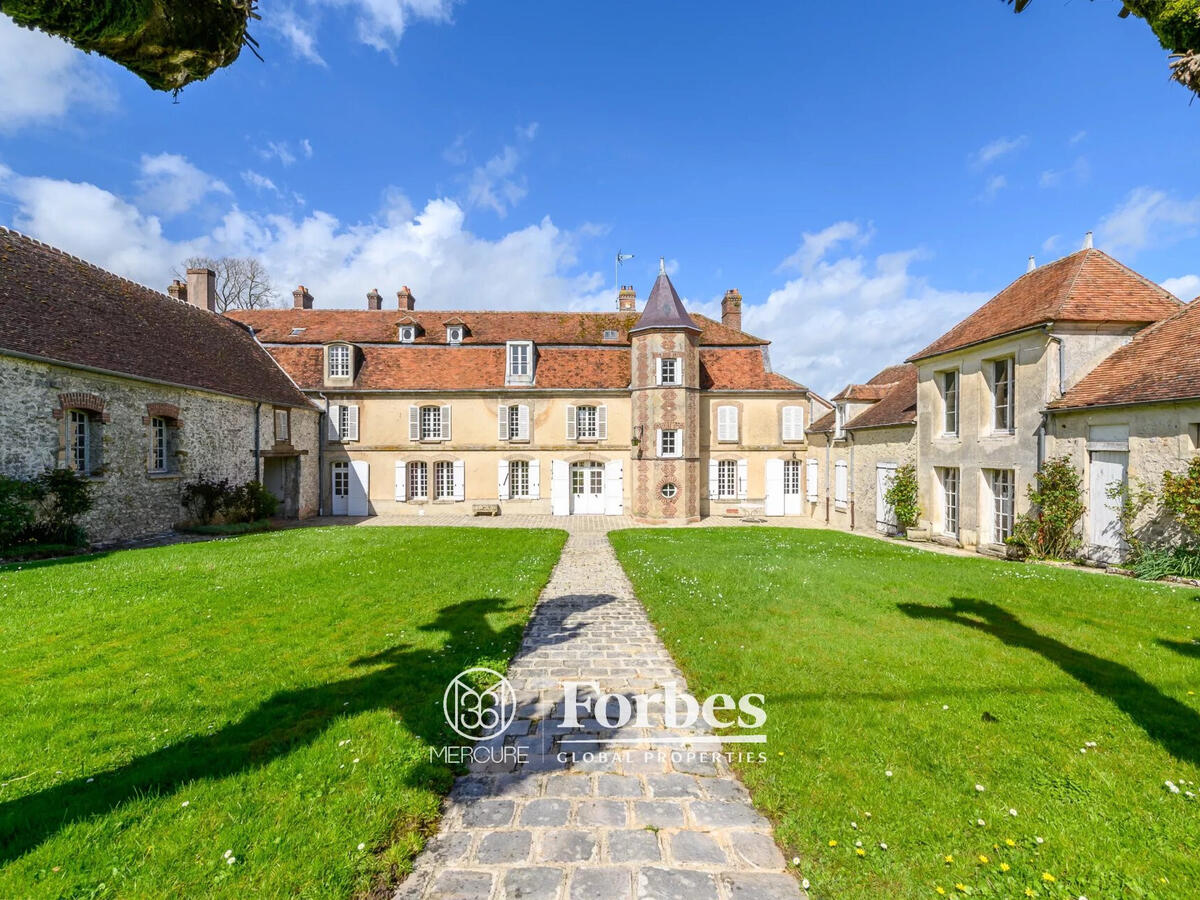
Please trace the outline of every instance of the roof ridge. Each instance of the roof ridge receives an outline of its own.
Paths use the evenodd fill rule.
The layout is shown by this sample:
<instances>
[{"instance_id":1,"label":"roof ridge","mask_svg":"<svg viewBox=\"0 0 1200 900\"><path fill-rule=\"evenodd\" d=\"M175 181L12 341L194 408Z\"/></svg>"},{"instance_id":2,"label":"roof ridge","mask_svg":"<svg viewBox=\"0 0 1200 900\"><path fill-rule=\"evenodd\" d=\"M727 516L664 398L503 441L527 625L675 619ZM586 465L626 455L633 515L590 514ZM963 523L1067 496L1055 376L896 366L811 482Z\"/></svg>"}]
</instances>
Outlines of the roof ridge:
<instances>
[{"instance_id":1,"label":"roof ridge","mask_svg":"<svg viewBox=\"0 0 1200 900\"><path fill-rule=\"evenodd\" d=\"M1081 251L1075 251L1082 254L1079 261L1074 274L1064 288L1055 306L1053 319L1057 319L1073 292L1076 283L1090 255L1094 252L1094 248L1085 248Z\"/></svg>"}]
</instances>

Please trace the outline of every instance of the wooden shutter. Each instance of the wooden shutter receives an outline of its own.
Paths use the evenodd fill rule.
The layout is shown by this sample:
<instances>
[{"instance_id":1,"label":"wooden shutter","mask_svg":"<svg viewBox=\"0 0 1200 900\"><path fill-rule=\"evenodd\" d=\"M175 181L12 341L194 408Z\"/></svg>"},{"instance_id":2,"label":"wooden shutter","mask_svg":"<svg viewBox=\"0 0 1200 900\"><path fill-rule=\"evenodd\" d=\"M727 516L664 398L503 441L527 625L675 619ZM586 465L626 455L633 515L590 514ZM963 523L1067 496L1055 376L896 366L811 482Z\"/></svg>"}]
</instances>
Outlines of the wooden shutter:
<instances>
[{"instance_id":1,"label":"wooden shutter","mask_svg":"<svg viewBox=\"0 0 1200 900\"><path fill-rule=\"evenodd\" d=\"M351 405L347 407L348 412L347 419L347 433L344 437L344 440L351 441L358 441L359 437L359 409L358 405Z\"/></svg>"},{"instance_id":2,"label":"wooden shutter","mask_svg":"<svg viewBox=\"0 0 1200 900\"><path fill-rule=\"evenodd\" d=\"M569 515L570 510L569 481L569 466L565 460L551 460L551 505L553 515L560 516Z\"/></svg>"},{"instance_id":3,"label":"wooden shutter","mask_svg":"<svg viewBox=\"0 0 1200 900\"><path fill-rule=\"evenodd\" d=\"M441 406L440 424L441 428L440 436L442 440L451 440L451 408L449 405Z\"/></svg>"},{"instance_id":4,"label":"wooden shutter","mask_svg":"<svg viewBox=\"0 0 1200 900\"><path fill-rule=\"evenodd\" d=\"M803 440L804 434L803 408L799 406L785 406L782 411L782 441L796 441Z\"/></svg>"},{"instance_id":5,"label":"wooden shutter","mask_svg":"<svg viewBox=\"0 0 1200 900\"><path fill-rule=\"evenodd\" d=\"M602 404L596 407L596 430L597 439L602 441L607 439L607 406Z\"/></svg>"},{"instance_id":6,"label":"wooden shutter","mask_svg":"<svg viewBox=\"0 0 1200 900\"><path fill-rule=\"evenodd\" d=\"M421 436L420 431L420 407L412 404L409 409L409 440L415 442L419 441Z\"/></svg>"},{"instance_id":7,"label":"wooden shutter","mask_svg":"<svg viewBox=\"0 0 1200 900\"><path fill-rule=\"evenodd\" d=\"M662 439L663 431L662 429L656 429L656 456L663 457L663 443Z\"/></svg>"},{"instance_id":8,"label":"wooden shutter","mask_svg":"<svg viewBox=\"0 0 1200 900\"><path fill-rule=\"evenodd\" d=\"M534 459L529 462L529 495L530 499L540 499L540 465L538 460Z\"/></svg>"},{"instance_id":9,"label":"wooden shutter","mask_svg":"<svg viewBox=\"0 0 1200 900\"><path fill-rule=\"evenodd\" d=\"M340 407L337 405L330 405L328 409L327 418L327 440L330 442L338 442L340 438L339 435Z\"/></svg>"},{"instance_id":10,"label":"wooden shutter","mask_svg":"<svg viewBox=\"0 0 1200 900\"><path fill-rule=\"evenodd\" d=\"M517 438L526 441L530 440L530 406L522 404L518 406L518 431Z\"/></svg>"},{"instance_id":11,"label":"wooden shutter","mask_svg":"<svg viewBox=\"0 0 1200 900\"><path fill-rule=\"evenodd\" d=\"M718 484L719 474L718 476L719 465L718 461L714 459L710 459L709 464L709 475L708 479L709 497L710 500L718 499Z\"/></svg>"},{"instance_id":12,"label":"wooden shutter","mask_svg":"<svg viewBox=\"0 0 1200 900\"><path fill-rule=\"evenodd\" d=\"M765 487L764 514L768 516L781 516L785 514L784 491L784 459L766 459L765 464Z\"/></svg>"},{"instance_id":13,"label":"wooden shutter","mask_svg":"<svg viewBox=\"0 0 1200 900\"><path fill-rule=\"evenodd\" d=\"M502 500L506 500L510 498L509 479L509 464L508 460L502 459L498 461L498 473L497 477L498 493L498 499Z\"/></svg>"},{"instance_id":14,"label":"wooden shutter","mask_svg":"<svg viewBox=\"0 0 1200 900\"><path fill-rule=\"evenodd\" d=\"M566 408L566 440L572 441L577 439L576 407L569 404Z\"/></svg>"},{"instance_id":15,"label":"wooden shutter","mask_svg":"<svg viewBox=\"0 0 1200 900\"><path fill-rule=\"evenodd\" d=\"M605 501L605 515L623 515L623 462L619 459L606 462L604 466Z\"/></svg>"},{"instance_id":16,"label":"wooden shutter","mask_svg":"<svg viewBox=\"0 0 1200 900\"><path fill-rule=\"evenodd\" d=\"M748 493L748 461L744 459L737 460L737 495L739 500L743 500L747 499Z\"/></svg>"},{"instance_id":17,"label":"wooden shutter","mask_svg":"<svg viewBox=\"0 0 1200 900\"><path fill-rule=\"evenodd\" d=\"M505 441L509 440L511 436L509 432L508 423L508 405L499 405L497 413L498 423L498 441Z\"/></svg>"},{"instance_id":18,"label":"wooden shutter","mask_svg":"<svg viewBox=\"0 0 1200 900\"><path fill-rule=\"evenodd\" d=\"M396 502L406 502L407 498L406 477L407 464L403 461L399 460L395 462L395 493L394 498Z\"/></svg>"},{"instance_id":19,"label":"wooden shutter","mask_svg":"<svg viewBox=\"0 0 1200 900\"><path fill-rule=\"evenodd\" d=\"M835 464L835 502L843 505L848 502L848 476L847 463L843 461L837 461Z\"/></svg>"},{"instance_id":20,"label":"wooden shutter","mask_svg":"<svg viewBox=\"0 0 1200 900\"><path fill-rule=\"evenodd\" d=\"M455 459L452 464L453 480L453 499L457 501L462 501L465 496L465 466L464 461L460 459Z\"/></svg>"},{"instance_id":21,"label":"wooden shutter","mask_svg":"<svg viewBox=\"0 0 1200 900\"><path fill-rule=\"evenodd\" d=\"M806 489L808 502L816 502L818 499L819 486L818 482L819 468L818 462L814 459L809 459L806 463Z\"/></svg>"},{"instance_id":22,"label":"wooden shutter","mask_svg":"<svg viewBox=\"0 0 1200 900\"><path fill-rule=\"evenodd\" d=\"M663 382L662 381L663 359L659 357L655 359L656 365L656 384L660 386Z\"/></svg>"},{"instance_id":23,"label":"wooden shutter","mask_svg":"<svg viewBox=\"0 0 1200 900\"><path fill-rule=\"evenodd\" d=\"M736 442L738 438L738 409L734 406L727 405L718 407L718 442Z\"/></svg>"}]
</instances>

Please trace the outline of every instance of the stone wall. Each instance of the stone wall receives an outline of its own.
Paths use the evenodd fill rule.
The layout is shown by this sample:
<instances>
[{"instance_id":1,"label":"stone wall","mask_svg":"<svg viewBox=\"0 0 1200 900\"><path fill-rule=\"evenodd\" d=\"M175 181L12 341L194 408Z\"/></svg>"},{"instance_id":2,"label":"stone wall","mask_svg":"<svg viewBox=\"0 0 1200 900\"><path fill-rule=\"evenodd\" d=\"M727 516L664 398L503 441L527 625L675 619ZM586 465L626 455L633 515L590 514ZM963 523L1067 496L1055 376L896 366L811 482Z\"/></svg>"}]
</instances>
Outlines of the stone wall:
<instances>
[{"instance_id":1,"label":"stone wall","mask_svg":"<svg viewBox=\"0 0 1200 900\"><path fill-rule=\"evenodd\" d=\"M49 468L68 465L65 409L84 403L100 407L92 457L98 467L93 476L94 506L82 522L92 542L118 541L166 531L183 518L180 496L183 482L201 475L241 483L261 476L255 456L255 403L201 391L165 386L129 378L97 374L0 355L0 425L6 434L0 458L0 474L29 478ZM168 473L150 472L150 415L179 411L170 431ZM292 409L292 446L311 447L315 458L318 412ZM301 456L301 513L316 509L316 460ZM260 422L261 448L273 445L273 407L263 404Z\"/></svg>"}]
</instances>

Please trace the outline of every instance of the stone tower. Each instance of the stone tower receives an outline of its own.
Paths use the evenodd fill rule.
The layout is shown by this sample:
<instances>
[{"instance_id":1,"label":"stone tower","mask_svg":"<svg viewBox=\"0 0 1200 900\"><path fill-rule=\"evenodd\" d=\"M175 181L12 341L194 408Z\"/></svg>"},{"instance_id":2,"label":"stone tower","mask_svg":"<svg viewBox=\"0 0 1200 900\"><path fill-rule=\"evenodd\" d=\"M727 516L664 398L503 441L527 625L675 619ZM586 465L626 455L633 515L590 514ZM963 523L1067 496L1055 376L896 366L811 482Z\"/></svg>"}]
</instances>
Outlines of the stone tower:
<instances>
[{"instance_id":1,"label":"stone tower","mask_svg":"<svg viewBox=\"0 0 1200 900\"><path fill-rule=\"evenodd\" d=\"M631 512L636 519L651 521L695 521L699 519L700 485L699 402L699 328L689 316L660 261L660 271L640 319L629 332L631 343L631 388L633 436L637 443L631 450Z\"/></svg>"}]
</instances>

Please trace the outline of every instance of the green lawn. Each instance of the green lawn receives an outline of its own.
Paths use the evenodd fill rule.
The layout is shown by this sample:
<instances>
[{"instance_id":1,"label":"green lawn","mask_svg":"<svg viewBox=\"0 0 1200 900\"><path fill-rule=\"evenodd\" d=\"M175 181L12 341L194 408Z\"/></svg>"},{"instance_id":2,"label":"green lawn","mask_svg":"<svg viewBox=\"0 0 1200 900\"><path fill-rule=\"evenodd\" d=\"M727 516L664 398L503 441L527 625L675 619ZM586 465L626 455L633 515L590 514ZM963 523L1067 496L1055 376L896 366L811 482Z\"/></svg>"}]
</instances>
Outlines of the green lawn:
<instances>
[{"instance_id":1,"label":"green lawn","mask_svg":"<svg viewBox=\"0 0 1200 900\"><path fill-rule=\"evenodd\" d=\"M453 743L439 704L451 676L474 664L503 669L565 540L563 532L404 527L305 529L0 568L0 897L194 896L349 897L402 871L434 824L452 773L429 761L428 746Z\"/></svg>"},{"instance_id":2,"label":"green lawn","mask_svg":"<svg viewBox=\"0 0 1200 900\"><path fill-rule=\"evenodd\" d=\"M812 883L812 897L936 897L938 886L951 895L1066 897L1195 897L1200 895L1200 804L1184 792L1200 790L1200 592L1067 570L948 556L841 533L760 528L626 531L612 534L612 543L695 694L761 692L767 697L767 761L739 766L757 804L775 820L786 855Z\"/></svg>"}]
</instances>

